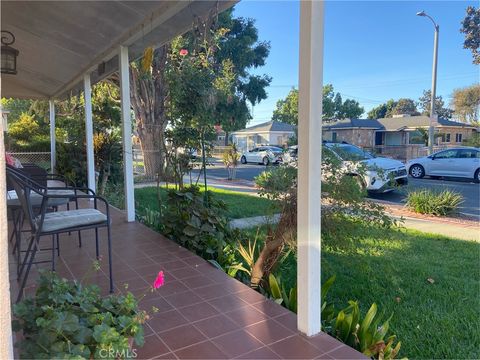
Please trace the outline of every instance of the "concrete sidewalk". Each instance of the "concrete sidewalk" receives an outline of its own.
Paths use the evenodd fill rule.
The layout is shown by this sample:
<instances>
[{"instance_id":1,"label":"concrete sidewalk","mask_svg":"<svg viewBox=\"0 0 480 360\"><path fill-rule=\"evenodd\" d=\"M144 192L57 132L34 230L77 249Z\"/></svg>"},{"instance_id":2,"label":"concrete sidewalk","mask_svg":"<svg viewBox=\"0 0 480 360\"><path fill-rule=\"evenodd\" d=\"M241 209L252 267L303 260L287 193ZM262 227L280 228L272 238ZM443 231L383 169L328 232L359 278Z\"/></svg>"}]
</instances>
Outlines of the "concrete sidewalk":
<instances>
[{"instance_id":1,"label":"concrete sidewalk","mask_svg":"<svg viewBox=\"0 0 480 360\"><path fill-rule=\"evenodd\" d=\"M480 242L480 224L478 223L469 225L461 224L457 224L449 222L437 221L433 221L430 219L423 219L407 217L403 217L403 226L406 228L421 231L426 233L437 234L445 236L464 240ZM400 219L398 216L394 218Z\"/></svg>"},{"instance_id":2,"label":"concrete sidewalk","mask_svg":"<svg viewBox=\"0 0 480 360\"><path fill-rule=\"evenodd\" d=\"M427 233L436 234L458 239L472 241L480 242L480 226L478 224L456 224L451 222L426 220L415 218L407 218L403 217L403 222L401 226L406 228L421 231ZM237 219L231 221L230 224L233 228L244 229L256 227L269 223L272 224L278 223L281 214L276 214L272 216L261 216ZM392 216L399 221L401 218L397 216Z\"/></svg>"}]
</instances>

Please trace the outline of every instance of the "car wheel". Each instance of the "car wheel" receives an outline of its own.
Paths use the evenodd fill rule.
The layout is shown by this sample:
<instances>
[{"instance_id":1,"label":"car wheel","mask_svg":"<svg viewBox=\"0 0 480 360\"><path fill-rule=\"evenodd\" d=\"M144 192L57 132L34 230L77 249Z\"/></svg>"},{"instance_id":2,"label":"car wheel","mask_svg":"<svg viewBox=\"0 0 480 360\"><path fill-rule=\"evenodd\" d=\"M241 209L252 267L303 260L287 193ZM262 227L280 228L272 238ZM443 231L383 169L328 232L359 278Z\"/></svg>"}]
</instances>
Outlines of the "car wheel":
<instances>
[{"instance_id":1,"label":"car wheel","mask_svg":"<svg viewBox=\"0 0 480 360\"><path fill-rule=\"evenodd\" d=\"M241 159L241 163L243 164L247 164L247 161L245 156L242 156Z\"/></svg>"},{"instance_id":2,"label":"car wheel","mask_svg":"<svg viewBox=\"0 0 480 360\"><path fill-rule=\"evenodd\" d=\"M478 169L477 169L475 173L474 180L476 183L480 183L480 168Z\"/></svg>"},{"instance_id":3,"label":"car wheel","mask_svg":"<svg viewBox=\"0 0 480 360\"><path fill-rule=\"evenodd\" d=\"M414 178L422 178L425 176L425 172L424 167L418 164L415 164L411 166L409 171L410 175Z\"/></svg>"},{"instance_id":4,"label":"car wheel","mask_svg":"<svg viewBox=\"0 0 480 360\"><path fill-rule=\"evenodd\" d=\"M268 166L270 162L269 158L265 156L262 161L263 165Z\"/></svg>"}]
</instances>

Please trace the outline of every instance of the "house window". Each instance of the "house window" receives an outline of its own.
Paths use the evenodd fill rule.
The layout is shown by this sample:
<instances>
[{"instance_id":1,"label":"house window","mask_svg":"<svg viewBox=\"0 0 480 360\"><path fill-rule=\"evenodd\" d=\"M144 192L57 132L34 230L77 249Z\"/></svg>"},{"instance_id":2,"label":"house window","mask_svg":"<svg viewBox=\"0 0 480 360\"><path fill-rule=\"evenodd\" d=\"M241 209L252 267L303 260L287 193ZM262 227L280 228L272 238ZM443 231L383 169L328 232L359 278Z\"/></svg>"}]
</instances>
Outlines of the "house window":
<instances>
[{"instance_id":1,"label":"house window","mask_svg":"<svg viewBox=\"0 0 480 360\"><path fill-rule=\"evenodd\" d=\"M449 143L451 139L450 136L452 135L448 133L442 133L438 135L438 138L440 142L445 143Z\"/></svg>"},{"instance_id":2,"label":"house window","mask_svg":"<svg viewBox=\"0 0 480 360\"><path fill-rule=\"evenodd\" d=\"M337 140L337 133L336 132L332 132L332 142L336 142Z\"/></svg>"},{"instance_id":3,"label":"house window","mask_svg":"<svg viewBox=\"0 0 480 360\"><path fill-rule=\"evenodd\" d=\"M463 137L461 133L457 133L456 136L456 143L461 143L463 139L461 138Z\"/></svg>"}]
</instances>

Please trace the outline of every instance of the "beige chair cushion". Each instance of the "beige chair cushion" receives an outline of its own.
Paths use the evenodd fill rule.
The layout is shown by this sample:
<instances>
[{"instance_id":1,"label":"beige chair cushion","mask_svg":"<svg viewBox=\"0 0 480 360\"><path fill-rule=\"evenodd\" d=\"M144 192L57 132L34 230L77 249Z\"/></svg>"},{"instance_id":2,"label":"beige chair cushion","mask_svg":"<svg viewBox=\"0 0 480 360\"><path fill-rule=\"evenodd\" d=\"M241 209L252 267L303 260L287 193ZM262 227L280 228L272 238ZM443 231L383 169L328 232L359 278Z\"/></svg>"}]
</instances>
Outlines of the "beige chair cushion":
<instances>
[{"instance_id":1,"label":"beige chair cushion","mask_svg":"<svg viewBox=\"0 0 480 360\"><path fill-rule=\"evenodd\" d=\"M106 222L107 220L107 216L101 212L95 209L79 209L77 210L61 211L53 212L45 214L44 223L43 222L42 232L48 232L75 227L90 225ZM37 224L40 220L40 215L37 219Z\"/></svg>"},{"instance_id":2,"label":"beige chair cushion","mask_svg":"<svg viewBox=\"0 0 480 360\"><path fill-rule=\"evenodd\" d=\"M75 195L74 190L70 190L68 189L64 190L60 189L51 190L47 191L48 194L53 195L65 195L65 198L51 198L48 202L48 206L58 206L67 204L69 202L69 198ZM19 201L15 190L7 191L7 206L11 206L20 207L20 201ZM39 193L31 192L30 196L32 207L39 207L41 204L43 198Z\"/></svg>"}]
</instances>

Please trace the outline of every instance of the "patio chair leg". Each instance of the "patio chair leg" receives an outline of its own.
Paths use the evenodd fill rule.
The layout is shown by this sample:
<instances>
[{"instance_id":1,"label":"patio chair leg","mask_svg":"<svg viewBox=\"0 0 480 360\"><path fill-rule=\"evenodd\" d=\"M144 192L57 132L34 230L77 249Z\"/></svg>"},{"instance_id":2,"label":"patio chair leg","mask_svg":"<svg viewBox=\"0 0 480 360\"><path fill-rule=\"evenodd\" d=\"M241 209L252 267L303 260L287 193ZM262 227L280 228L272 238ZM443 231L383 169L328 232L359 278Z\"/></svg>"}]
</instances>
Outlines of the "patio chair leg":
<instances>
[{"instance_id":1,"label":"patio chair leg","mask_svg":"<svg viewBox=\"0 0 480 360\"><path fill-rule=\"evenodd\" d=\"M95 243L96 247L96 258L98 261L99 257L99 249L98 232L98 228L95 228L95 237L96 245Z\"/></svg>"},{"instance_id":2,"label":"patio chair leg","mask_svg":"<svg viewBox=\"0 0 480 360\"><path fill-rule=\"evenodd\" d=\"M13 249L12 254L16 254L15 253L18 243L18 233L17 228L19 224L19 221L20 213L17 217L17 213L15 210L11 210L12 217L13 223L13 229L12 233L10 237L10 242L11 244L14 238L15 240Z\"/></svg>"},{"instance_id":3,"label":"patio chair leg","mask_svg":"<svg viewBox=\"0 0 480 360\"><path fill-rule=\"evenodd\" d=\"M15 242L13 250L13 254L15 254L15 252L20 245L22 233L23 223L23 213L21 210L18 215L17 215L15 219L16 221L14 224L15 238Z\"/></svg>"},{"instance_id":4,"label":"patio chair leg","mask_svg":"<svg viewBox=\"0 0 480 360\"><path fill-rule=\"evenodd\" d=\"M112 266L112 262L111 245L111 241L110 224L108 224L107 229L108 249L109 270L110 289L110 293L113 293L114 291L113 285Z\"/></svg>"},{"instance_id":5,"label":"patio chair leg","mask_svg":"<svg viewBox=\"0 0 480 360\"><path fill-rule=\"evenodd\" d=\"M78 231L78 238L79 246L81 249L82 245L81 231ZM78 200L79 199L75 198L76 209L78 210L79 209Z\"/></svg>"},{"instance_id":6,"label":"patio chair leg","mask_svg":"<svg viewBox=\"0 0 480 360\"><path fill-rule=\"evenodd\" d=\"M70 209L69 201L68 203L67 201L66 208L67 206L67 211L71 210ZM68 233L69 237L71 235L71 231L69 231Z\"/></svg>"},{"instance_id":7,"label":"patio chair leg","mask_svg":"<svg viewBox=\"0 0 480 360\"><path fill-rule=\"evenodd\" d=\"M52 234L52 271L55 271L55 242L56 238L55 234Z\"/></svg>"},{"instance_id":8,"label":"patio chair leg","mask_svg":"<svg viewBox=\"0 0 480 360\"><path fill-rule=\"evenodd\" d=\"M11 210L10 209L12 216L13 229L12 233L10 236L9 242L12 243L14 238L16 237L17 233L17 221L16 210L12 209ZM13 250L13 253L15 253L15 247Z\"/></svg>"},{"instance_id":9,"label":"patio chair leg","mask_svg":"<svg viewBox=\"0 0 480 360\"><path fill-rule=\"evenodd\" d=\"M30 257L28 261L28 265L23 279L20 287L16 302L17 303L21 300L28 276L38 247L38 243L39 235L34 235L36 236L32 236L32 240L30 244L30 245L34 244L33 248L31 251ZM29 254L27 251L26 260Z\"/></svg>"}]
</instances>

